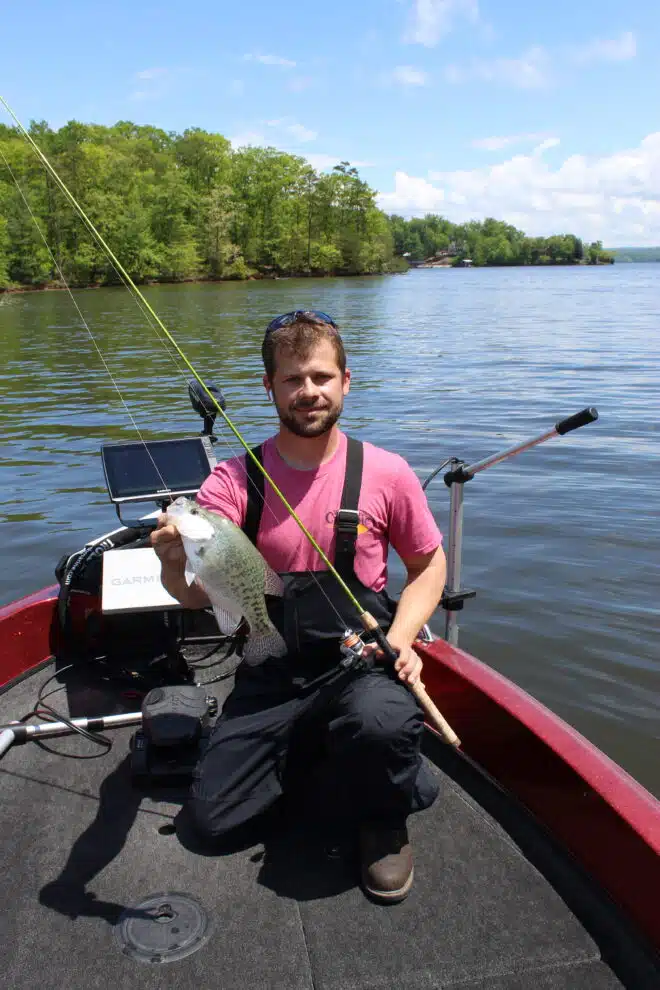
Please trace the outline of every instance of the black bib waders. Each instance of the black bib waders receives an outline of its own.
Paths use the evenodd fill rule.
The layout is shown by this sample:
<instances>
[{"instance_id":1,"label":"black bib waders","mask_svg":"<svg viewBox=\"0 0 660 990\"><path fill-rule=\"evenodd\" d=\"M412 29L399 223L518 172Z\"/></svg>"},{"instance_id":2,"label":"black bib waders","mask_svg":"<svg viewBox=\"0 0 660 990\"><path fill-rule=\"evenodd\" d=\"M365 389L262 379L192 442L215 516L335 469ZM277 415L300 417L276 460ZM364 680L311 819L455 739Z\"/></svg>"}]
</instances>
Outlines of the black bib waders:
<instances>
[{"instance_id":1,"label":"black bib waders","mask_svg":"<svg viewBox=\"0 0 660 990\"><path fill-rule=\"evenodd\" d=\"M226 701L195 773L189 807L198 830L209 836L220 836L265 810L285 791L319 769L323 782L318 791L332 796L323 812L340 821L375 821L399 825L409 813L429 807L437 795L437 784L419 756L424 716L414 697L387 667L379 666L357 673L340 668L339 642L347 628L360 630L359 615L329 571L283 574L284 597L269 599L269 614L288 645L288 654L254 667L243 664L237 669L234 689ZM362 606L387 630L397 607L385 591L376 593L361 583L354 570L363 457L362 443L348 437L346 470L341 506L336 518L335 566ZM244 530L255 545L263 504L264 477L248 457L248 501ZM261 447L253 451L261 461Z\"/></svg>"}]
</instances>

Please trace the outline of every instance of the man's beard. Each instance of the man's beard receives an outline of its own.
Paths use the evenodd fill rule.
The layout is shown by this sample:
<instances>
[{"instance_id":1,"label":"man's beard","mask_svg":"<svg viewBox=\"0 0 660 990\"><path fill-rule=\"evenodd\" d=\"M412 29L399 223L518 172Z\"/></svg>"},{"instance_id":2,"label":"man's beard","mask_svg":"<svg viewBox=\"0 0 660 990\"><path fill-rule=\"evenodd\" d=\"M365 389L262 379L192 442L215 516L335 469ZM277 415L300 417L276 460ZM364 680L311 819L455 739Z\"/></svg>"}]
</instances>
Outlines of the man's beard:
<instances>
[{"instance_id":1,"label":"man's beard","mask_svg":"<svg viewBox=\"0 0 660 990\"><path fill-rule=\"evenodd\" d=\"M312 420L308 421L296 419L295 412L305 412L305 406L298 406L284 412L276 402L277 410L281 423L296 436L307 438L315 438L329 432L338 420L343 410L343 400L330 406Z\"/></svg>"}]
</instances>

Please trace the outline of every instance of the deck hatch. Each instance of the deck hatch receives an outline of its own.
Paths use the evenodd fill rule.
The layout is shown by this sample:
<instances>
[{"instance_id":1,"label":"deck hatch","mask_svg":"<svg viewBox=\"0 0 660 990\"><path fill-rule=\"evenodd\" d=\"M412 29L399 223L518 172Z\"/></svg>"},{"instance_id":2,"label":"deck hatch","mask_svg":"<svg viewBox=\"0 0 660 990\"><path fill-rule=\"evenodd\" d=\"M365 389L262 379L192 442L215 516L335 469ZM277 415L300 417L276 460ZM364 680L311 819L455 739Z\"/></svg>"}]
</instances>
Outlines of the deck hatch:
<instances>
[{"instance_id":1,"label":"deck hatch","mask_svg":"<svg viewBox=\"0 0 660 990\"><path fill-rule=\"evenodd\" d=\"M116 928L116 934L124 954L143 963L160 964L179 960L195 952L208 940L210 933L210 920L207 912L198 900L190 895L177 892L165 892L151 895L123 912Z\"/></svg>"}]
</instances>

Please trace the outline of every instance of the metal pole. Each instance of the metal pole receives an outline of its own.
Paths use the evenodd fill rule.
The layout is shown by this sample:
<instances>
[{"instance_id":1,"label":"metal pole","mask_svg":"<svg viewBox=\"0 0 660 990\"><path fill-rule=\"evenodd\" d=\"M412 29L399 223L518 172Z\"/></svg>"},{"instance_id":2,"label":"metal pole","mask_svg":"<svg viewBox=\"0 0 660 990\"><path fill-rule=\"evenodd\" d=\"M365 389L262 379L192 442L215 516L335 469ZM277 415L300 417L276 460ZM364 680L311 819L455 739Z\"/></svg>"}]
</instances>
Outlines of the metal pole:
<instances>
[{"instance_id":1,"label":"metal pole","mask_svg":"<svg viewBox=\"0 0 660 990\"><path fill-rule=\"evenodd\" d=\"M472 479L476 474L554 437L563 435L599 419L596 408L589 407L555 424L554 428L547 430L541 434L467 466L456 457L444 464L451 464L451 468L444 476L445 483L450 489L449 530L447 552L447 577L445 589L445 640L453 645L457 645L459 632L457 611L462 608L463 600L474 596L475 592L461 591L460 583L461 575L463 525L463 493L464 483ZM443 464L430 475L423 485L424 489L445 465Z\"/></svg>"},{"instance_id":2,"label":"metal pole","mask_svg":"<svg viewBox=\"0 0 660 990\"><path fill-rule=\"evenodd\" d=\"M16 723L0 726L0 758L13 744L22 744L32 740L74 734L75 730L66 723L59 721L26 725ZM71 720L71 725L93 732L142 724L143 717L141 712L134 712L107 716L88 718L76 718Z\"/></svg>"},{"instance_id":3,"label":"metal pole","mask_svg":"<svg viewBox=\"0 0 660 990\"><path fill-rule=\"evenodd\" d=\"M597 409L589 407L580 412L557 423L553 429L544 432L536 437L513 446L463 468L463 476L472 476L519 453L523 452L558 435L563 435L598 419Z\"/></svg>"},{"instance_id":4,"label":"metal pole","mask_svg":"<svg viewBox=\"0 0 660 990\"><path fill-rule=\"evenodd\" d=\"M447 552L447 569L446 592L450 594L460 590L462 555L463 510L463 484L456 483L451 486L450 495L449 534ZM457 610L449 607L446 611L445 632L445 638L447 642L457 646L459 629Z\"/></svg>"}]
</instances>

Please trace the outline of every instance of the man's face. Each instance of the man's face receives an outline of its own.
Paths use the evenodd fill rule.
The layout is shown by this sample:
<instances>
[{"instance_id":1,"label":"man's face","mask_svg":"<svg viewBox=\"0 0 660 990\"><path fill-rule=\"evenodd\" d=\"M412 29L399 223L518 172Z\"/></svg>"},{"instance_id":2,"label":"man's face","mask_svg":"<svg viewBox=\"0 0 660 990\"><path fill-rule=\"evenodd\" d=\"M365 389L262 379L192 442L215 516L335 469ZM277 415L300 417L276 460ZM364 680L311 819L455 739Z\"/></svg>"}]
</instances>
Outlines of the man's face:
<instances>
[{"instance_id":1,"label":"man's face","mask_svg":"<svg viewBox=\"0 0 660 990\"><path fill-rule=\"evenodd\" d=\"M348 393L350 384L350 370L343 374L338 366L333 345L329 340L323 340L302 359L290 351L278 348L276 356L276 368L272 381L264 376L264 386L272 392L277 411L282 424L294 434L301 437L316 437L328 432L337 421L343 409L343 398Z\"/></svg>"}]
</instances>

